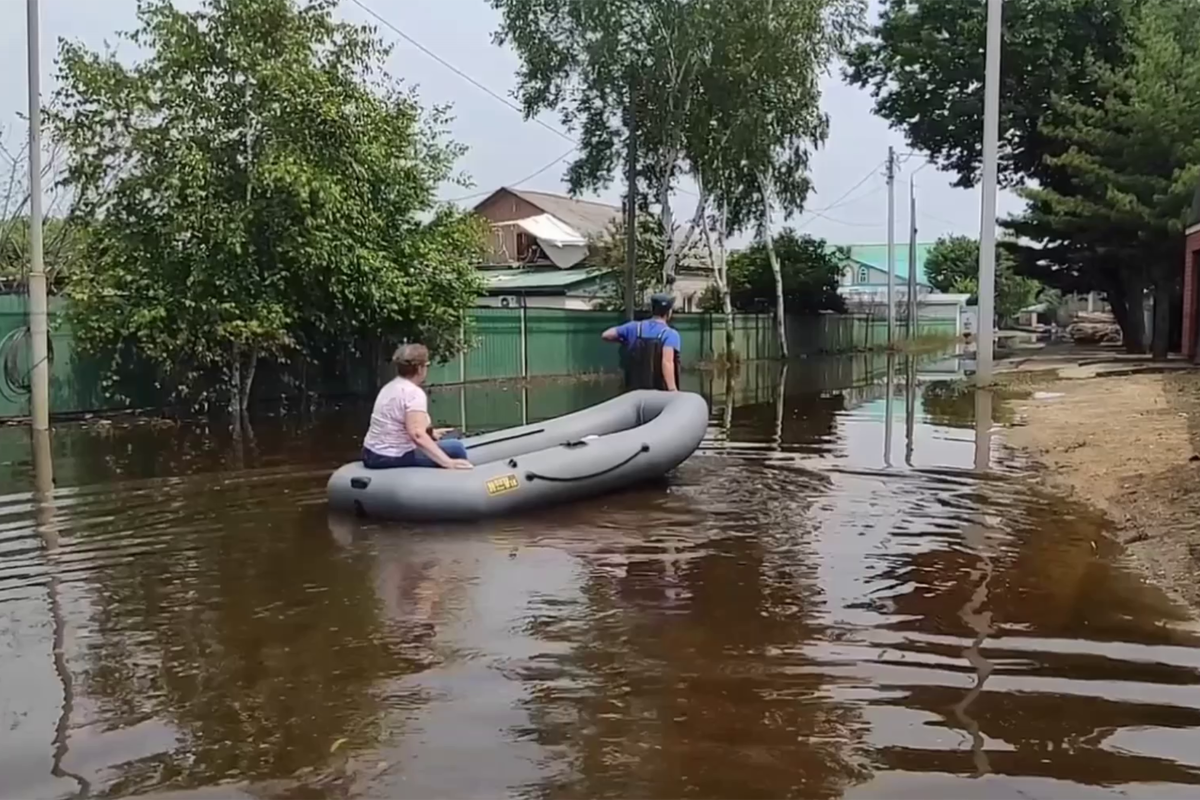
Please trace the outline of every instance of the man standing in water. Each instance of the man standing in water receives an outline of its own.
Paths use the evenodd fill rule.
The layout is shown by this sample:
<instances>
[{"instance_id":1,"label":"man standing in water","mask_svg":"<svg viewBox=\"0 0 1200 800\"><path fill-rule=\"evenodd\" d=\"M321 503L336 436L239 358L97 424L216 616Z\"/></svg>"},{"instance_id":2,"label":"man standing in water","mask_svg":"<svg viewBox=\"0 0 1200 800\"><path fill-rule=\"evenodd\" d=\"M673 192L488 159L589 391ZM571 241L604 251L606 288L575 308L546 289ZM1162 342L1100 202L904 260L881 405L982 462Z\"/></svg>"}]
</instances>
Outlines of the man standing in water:
<instances>
[{"instance_id":1,"label":"man standing in water","mask_svg":"<svg viewBox=\"0 0 1200 800\"><path fill-rule=\"evenodd\" d=\"M681 338L678 332L669 325L674 303L673 297L668 294L654 294L651 299L651 318L643 321L631 321L604 331L601 337L607 341L619 343L626 349L625 374L626 389L654 389L677 392L679 385L679 357Z\"/></svg>"}]
</instances>

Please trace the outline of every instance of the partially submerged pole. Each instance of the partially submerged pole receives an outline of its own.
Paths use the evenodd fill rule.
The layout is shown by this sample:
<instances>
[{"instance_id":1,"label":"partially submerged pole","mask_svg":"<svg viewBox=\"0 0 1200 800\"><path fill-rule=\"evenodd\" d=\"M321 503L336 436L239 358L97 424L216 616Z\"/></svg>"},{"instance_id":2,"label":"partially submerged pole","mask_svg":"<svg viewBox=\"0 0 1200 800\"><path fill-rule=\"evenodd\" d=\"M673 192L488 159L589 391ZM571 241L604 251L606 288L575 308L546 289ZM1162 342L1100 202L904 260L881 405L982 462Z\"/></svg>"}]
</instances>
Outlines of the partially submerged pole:
<instances>
[{"instance_id":1,"label":"partially submerged pole","mask_svg":"<svg viewBox=\"0 0 1200 800\"><path fill-rule=\"evenodd\" d=\"M1003 0L987 0L987 11L984 96L984 117L982 153L981 202L978 291L978 334L976 379L981 386L991 382L993 371L994 331L995 251L996 212L998 173L1000 51Z\"/></svg>"},{"instance_id":2,"label":"partially submerged pole","mask_svg":"<svg viewBox=\"0 0 1200 800\"><path fill-rule=\"evenodd\" d=\"M31 373L31 414L33 431L47 431L49 427L48 300L43 254L42 215L40 73L40 41L38 0L27 0L28 97L30 210L29 229L30 268L28 282Z\"/></svg>"}]
</instances>

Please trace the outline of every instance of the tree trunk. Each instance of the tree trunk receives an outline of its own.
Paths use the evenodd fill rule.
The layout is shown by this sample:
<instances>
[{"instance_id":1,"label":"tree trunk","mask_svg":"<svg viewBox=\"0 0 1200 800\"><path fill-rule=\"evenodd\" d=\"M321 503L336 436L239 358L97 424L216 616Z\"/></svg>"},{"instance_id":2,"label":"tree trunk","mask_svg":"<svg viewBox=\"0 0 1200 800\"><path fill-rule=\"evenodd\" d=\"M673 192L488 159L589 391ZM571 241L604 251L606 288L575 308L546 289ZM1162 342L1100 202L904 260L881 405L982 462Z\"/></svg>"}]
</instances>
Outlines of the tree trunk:
<instances>
[{"instance_id":1,"label":"tree trunk","mask_svg":"<svg viewBox=\"0 0 1200 800\"><path fill-rule=\"evenodd\" d=\"M1161 271L1155 283L1154 292L1154 319L1152 335L1152 358L1157 361L1166 360L1169 356L1171 328L1171 305L1173 290L1172 282Z\"/></svg>"},{"instance_id":2,"label":"tree trunk","mask_svg":"<svg viewBox=\"0 0 1200 800\"><path fill-rule=\"evenodd\" d=\"M1123 340L1127 340L1126 334L1128 315L1128 309L1126 304L1124 286L1114 285L1107 289L1105 293L1105 298L1109 304L1115 321L1122 332Z\"/></svg>"},{"instance_id":3,"label":"tree trunk","mask_svg":"<svg viewBox=\"0 0 1200 800\"><path fill-rule=\"evenodd\" d=\"M780 351L780 356L783 360L788 358L788 344L786 334L786 322L784 300L784 291L780 265L771 239L769 234L766 240L768 256L775 282L776 296L775 313L778 339ZM769 211L765 213L769 220Z\"/></svg>"},{"instance_id":4,"label":"tree trunk","mask_svg":"<svg viewBox=\"0 0 1200 800\"><path fill-rule=\"evenodd\" d=\"M231 372L229 390L229 412L234 416L235 426L241 409L240 393L242 380L241 373L241 350L239 345L233 344L231 351Z\"/></svg>"},{"instance_id":5,"label":"tree trunk","mask_svg":"<svg viewBox=\"0 0 1200 800\"><path fill-rule=\"evenodd\" d=\"M1127 270L1122 277L1123 290L1124 322L1121 326L1126 353L1141 354L1146 353L1144 300L1145 290L1145 278L1139 268Z\"/></svg>"},{"instance_id":6,"label":"tree trunk","mask_svg":"<svg viewBox=\"0 0 1200 800\"><path fill-rule=\"evenodd\" d=\"M784 290L780 266L773 243L771 219L771 204L772 194L768 177L760 173L759 179L763 202L762 219L763 235L774 279L776 292L775 314L780 358L788 359L788 346L786 334L786 323L784 303Z\"/></svg>"},{"instance_id":7,"label":"tree trunk","mask_svg":"<svg viewBox=\"0 0 1200 800\"><path fill-rule=\"evenodd\" d=\"M725 346L724 357L727 363L732 363L736 357L735 341L733 325L734 314L728 280L726 242L727 220L725 207L723 207L718 218L717 245L715 249L707 217L702 217L702 232L710 263L713 269L714 281L720 297L725 320L724 331ZM703 197L704 191L702 181L696 180Z\"/></svg>"},{"instance_id":8,"label":"tree trunk","mask_svg":"<svg viewBox=\"0 0 1200 800\"><path fill-rule=\"evenodd\" d=\"M661 278L661 287L663 291L669 291L674 277L676 254L675 250L673 213L670 203L670 192L669 167L660 165L663 171L663 175L659 189L660 217L665 258ZM662 161L666 161L665 155Z\"/></svg>"},{"instance_id":9,"label":"tree trunk","mask_svg":"<svg viewBox=\"0 0 1200 800\"><path fill-rule=\"evenodd\" d=\"M252 347L249 353L245 370L242 373L242 384L240 390L240 402L239 409L243 414L247 411L250 398L252 385L256 374L258 355L257 347Z\"/></svg>"}]
</instances>

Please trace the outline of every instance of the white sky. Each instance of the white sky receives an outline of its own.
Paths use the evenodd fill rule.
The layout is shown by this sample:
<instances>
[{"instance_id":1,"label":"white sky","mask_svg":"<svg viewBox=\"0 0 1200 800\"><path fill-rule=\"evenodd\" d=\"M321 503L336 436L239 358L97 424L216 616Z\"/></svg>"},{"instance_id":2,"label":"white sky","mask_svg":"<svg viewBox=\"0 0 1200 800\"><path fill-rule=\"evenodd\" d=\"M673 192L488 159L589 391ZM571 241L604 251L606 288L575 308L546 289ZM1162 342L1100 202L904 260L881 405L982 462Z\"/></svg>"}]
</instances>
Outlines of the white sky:
<instances>
[{"instance_id":1,"label":"white sky","mask_svg":"<svg viewBox=\"0 0 1200 800\"><path fill-rule=\"evenodd\" d=\"M382 37L397 44L388 69L419 89L424 104L452 102L455 111L454 136L471 148L459 166L475 180L475 190L447 186L442 195L448 199L483 192L522 180L571 148L570 142L536 123L523 121L520 115L399 37L348 0L343 0L341 13L348 19L376 24ZM831 118L831 134L824 148L814 157L813 174L816 191L807 204L812 210L833 207L821 215L807 214L789 223L836 244L886 242L886 190L882 173L874 175L840 202L842 196L883 163L889 143L904 153L904 138L872 114L869 94L846 85L836 75L826 79L823 106ZM446 61L500 95L510 96L518 61L513 53L490 43L498 18L486 0L361 0L367 6ZM53 63L59 37L77 39L98 50L117 31L134 26L135 0L41 0L43 97L53 92ZM19 147L26 132L20 115L26 107L25 1L0 0L0 138L11 150ZM926 242L950 232L977 236L979 224L979 192L951 188L949 177L928 166L916 176L919 238ZM901 167L896 194L896 241L908 241L908 176L923 163L915 157ZM565 161L524 183L523 188L562 192ZM1020 201L1008 192L999 197L1000 216L1019 210ZM690 214L691 197L677 197L678 214ZM620 187L615 185L600 198L619 202ZM557 119L549 114L543 120L554 129L561 129Z\"/></svg>"}]
</instances>

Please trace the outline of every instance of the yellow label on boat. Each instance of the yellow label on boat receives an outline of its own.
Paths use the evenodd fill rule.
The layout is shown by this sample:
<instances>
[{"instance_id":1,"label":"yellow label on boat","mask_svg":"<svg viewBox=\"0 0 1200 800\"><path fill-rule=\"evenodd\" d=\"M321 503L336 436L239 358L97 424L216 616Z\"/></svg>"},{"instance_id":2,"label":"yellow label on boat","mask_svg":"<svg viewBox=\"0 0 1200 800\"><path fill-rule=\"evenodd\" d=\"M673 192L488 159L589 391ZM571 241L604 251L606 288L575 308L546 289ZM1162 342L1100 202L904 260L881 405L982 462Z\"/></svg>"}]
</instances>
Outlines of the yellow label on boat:
<instances>
[{"instance_id":1,"label":"yellow label on boat","mask_svg":"<svg viewBox=\"0 0 1200 800\"><path fill-rule=\"evenodd\" d=\"M519 482L515 473L487 480L486 485L487 492L489 496L493 496L505 493L519 488Z\"/></svg>"}]
</instances>

